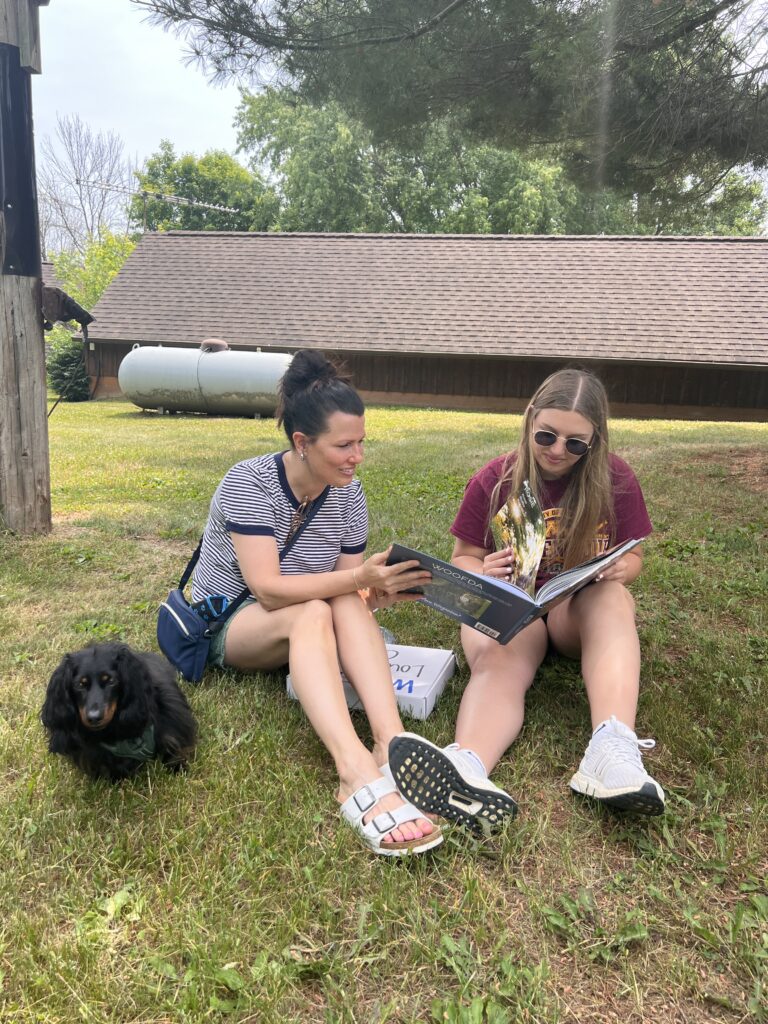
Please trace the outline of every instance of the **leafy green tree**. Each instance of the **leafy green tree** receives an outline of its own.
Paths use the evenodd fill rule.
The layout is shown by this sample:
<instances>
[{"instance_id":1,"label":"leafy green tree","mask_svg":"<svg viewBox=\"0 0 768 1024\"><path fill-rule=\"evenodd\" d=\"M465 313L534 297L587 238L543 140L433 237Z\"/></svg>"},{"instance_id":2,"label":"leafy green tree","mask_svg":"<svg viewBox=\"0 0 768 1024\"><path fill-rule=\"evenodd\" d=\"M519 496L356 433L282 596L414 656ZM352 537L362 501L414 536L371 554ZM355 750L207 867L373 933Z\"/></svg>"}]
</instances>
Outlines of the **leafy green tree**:
<instances>
[{"instance_id":1,"label":"leafy green tree","mask_svg":"<svg viewBox=\"0 0 768 1024\"><path fill-rule=\"evenodd\" d=\"M647 194L692 175L712 186L723 171L741 165L765 166L768 159L768 102L764 40L765 0L500 0L279 0L139 0L132 0L162 24L186 31L194 54L216 74L270 75L281 70L305 97L317 102L337 101L379 138L415 139L437 120L453 116L462 137L506 149L559 146L562 164L572 179L598 190L609 187L626 195Z\"/></svg>"},{"instance_id":2,"label":"leafy green tree","mask_svg":"<svg viewBox=\"0 0 768 1024\"><path fill-rule=\"evenodd\" d=\"M273 190L266 185L260 175L245 168L225 151L211 150L199 158L189 153L177 158L173 145L164 139L157 153L148 159L143 170L137 173L140 186L147 194L134 197L131 206L131 215L134 222L142 225L148 230L220 230L257 231L269 229L277 213L278 202ZM158 193L189 202L166 202L152 198L152 193ZM191 203L203 203L223 209L209 209Z\"/></svg>"},{"instance_id":3,"label":"leafy green tree","mask_svg":"<svg viewBox=\"0 0 768 1024\"><path fill-rule=\"evenodd\" d=\"M53 257L55 274L63 289L85 309L91 311L135 247L136 241L128 235L114 234L106 230L100 238L91 238L86 244L83 252L65 251Z\"/></svg>"},{"instance_id":4,"label":"leafy green tree","mask_svg":"<svg viewBox=\"0 0 768 1024\"><path fill-rule=\"evenodd\" d=\"M465 145L449 119L434 123L421 137L416 151L375 139L371 131L333 102L314 107L288 90L268 89L258 95L244 94L236 116L240 149L249 154L252 166L270 174L282 204L274 226L280 230L551 234L714 233L758 233L767 212L760 185L732 172L708 192L693 178L678 183L673 199L669 189L629 198L610 190L586 190L573 184L551 150L550 159L530 159L517 152L484 145Z\"/></svg>"},{"instance_id":5,"label":"leafy green tree","mask_svg":"<svg viewBox=\"0 0 768 1024\"><path fill-rule=\"evenodd\" d=\"M77 251L64 251L53 259L56 277L64 291L90 312L135 247L135 243L129 236L112 234L106 230L100 238L91 238L85 245L82 253ZM48 336L50 349L47 361L48 382L52 390L67 401L83 401L90 397L89 384L84 365L82 341L74 338L70 329L63 325L56 325Z\"/></svg>"}]
</instances>

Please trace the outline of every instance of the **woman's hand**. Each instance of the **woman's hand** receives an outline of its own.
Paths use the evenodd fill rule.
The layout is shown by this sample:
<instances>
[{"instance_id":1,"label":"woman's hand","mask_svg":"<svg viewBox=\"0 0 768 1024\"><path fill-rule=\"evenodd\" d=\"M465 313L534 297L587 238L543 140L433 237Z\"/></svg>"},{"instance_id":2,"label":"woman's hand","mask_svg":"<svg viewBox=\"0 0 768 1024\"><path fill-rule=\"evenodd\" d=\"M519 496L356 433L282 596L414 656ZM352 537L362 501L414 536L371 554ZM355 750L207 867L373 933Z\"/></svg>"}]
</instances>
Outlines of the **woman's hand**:
<instances>
[{"instance_id":1,"label":"woman's hand","mask_svg":"<svg viewBox=\"0 0 768 1024\"><path fill-rule=\"evenodd\" d=\"M391 565L386 564L390 550L374 554L364 561L362 565L355 570L355 577L359 586L376 592L384 600L394 595L402 595L404 591L420 587L431 580L431 574L426 570L422 569L418 560L411 560ZM408 598L419 597L419 595L403 595ZM381 602L376 607L386 607Z\"/></svg>"},{"instance_id":2,"label":"woman's hand","mask_svg":"<svg viewBox=\"0 0 768 1024\"><path fill-rule=\"evenodd\" d=\"M383 591L371 588L365 594L365 599L369 609L372 612L383 609L387 609L400 602L407 601L417 601L421 600L422 595L418 593L403 592L388 594Z\"/></svg>"}]
</instances>

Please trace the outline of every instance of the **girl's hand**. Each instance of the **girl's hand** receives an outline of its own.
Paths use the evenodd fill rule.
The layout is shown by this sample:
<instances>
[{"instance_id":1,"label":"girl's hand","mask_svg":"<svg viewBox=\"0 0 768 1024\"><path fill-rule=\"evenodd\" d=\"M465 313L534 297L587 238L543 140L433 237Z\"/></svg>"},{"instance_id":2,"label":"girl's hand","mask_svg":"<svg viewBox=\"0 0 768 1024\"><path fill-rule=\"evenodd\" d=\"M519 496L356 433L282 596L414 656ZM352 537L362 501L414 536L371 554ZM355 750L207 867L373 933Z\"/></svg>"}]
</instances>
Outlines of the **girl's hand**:
<instances>
[{"instance_id":1,"label":"girl's hand","mask_svg":"<svg viewBox=\"0 0 768 1024\"><path fill-rule=\"evenodd\" d=\"M376 591L384 597L401 594L407 590L418 588L431 581L431 574L426 570L422 569L418 560L411 560L387 566L386 562L390 549L372 555L354 572L359 585ZM420 597L416 595L404 595L408 597ZM377 607L384 607L381 603Z\"/></svg>"},{"instance_id":2,"label":"girl's hand","mask_svg":"<svg viewBox=\"0 0 768 1024\"><path fill-rule=\"evenodd\" d=\"M596 582L603 582L614 581L623 584L627 584L639 574L638 559L631 551L616 562L604 569L596 579Z\"/></svg>"},{"instance_id":3,"label":"girl's hand","mask_svg":"<svg viewBox=\"0 0 768 1024\"><path fill-rule=\"evenodd\" d=\"M498 551L487 554L483 559L482 574L495 578L509 581L514 573L516 561L515 553L511 547L507 547Z\"/></svg>"}]
</instances>

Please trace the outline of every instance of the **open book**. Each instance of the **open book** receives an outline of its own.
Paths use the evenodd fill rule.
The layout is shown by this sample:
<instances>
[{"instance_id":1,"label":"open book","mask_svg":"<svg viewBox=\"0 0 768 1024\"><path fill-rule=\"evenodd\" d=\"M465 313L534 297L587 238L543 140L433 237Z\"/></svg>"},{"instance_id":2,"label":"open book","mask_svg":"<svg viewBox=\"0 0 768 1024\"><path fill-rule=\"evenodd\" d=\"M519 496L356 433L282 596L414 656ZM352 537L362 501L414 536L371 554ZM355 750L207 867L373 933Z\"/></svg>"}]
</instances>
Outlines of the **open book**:
<instances>
[{"instance_id":1,"label":"open book","mask_svg":"<svg viewBox=\"0 0 768 1024\"><path fill-rule=\"evenodd\" d=\"M642 542L642 538L629 540L619 546L580 565L563 571L548 581L532 596L519 586L465 570L427 554L394 543L386 564L392 564L415 559L432 574L432 581L420 588L425 604L449 617L472 627L504 644L532 621L544 615L562 600L591 582L605 569Z\"/></svg>"}]
</instances>

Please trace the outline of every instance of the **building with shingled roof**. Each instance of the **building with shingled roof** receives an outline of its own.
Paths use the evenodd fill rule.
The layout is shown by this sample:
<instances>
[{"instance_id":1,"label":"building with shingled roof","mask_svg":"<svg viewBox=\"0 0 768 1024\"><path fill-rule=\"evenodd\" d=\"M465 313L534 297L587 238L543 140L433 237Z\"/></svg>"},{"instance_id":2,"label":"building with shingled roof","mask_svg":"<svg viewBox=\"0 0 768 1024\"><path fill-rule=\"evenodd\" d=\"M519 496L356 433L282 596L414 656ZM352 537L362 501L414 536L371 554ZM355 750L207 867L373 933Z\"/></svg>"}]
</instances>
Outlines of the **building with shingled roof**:
<instances>
[{"instance_id":1,"label":"building with shingled roof","mask_svg":"<svg viewBox=\"0 0 768 1024\"><path fill-rule=\"evenodd\" d=\"M342 358L366 401L518 412L546 374L568 363L591 367L606 382L613 415L762 420L768 407L768 237L444 235L172 232L145 234L93 311L96 321L89 329L88 369L101 395L116 394L119 362L134 345L197 346L208 337L224 338L232 348L286 352L313 347Z\"/></svg>"}]
</instances>

